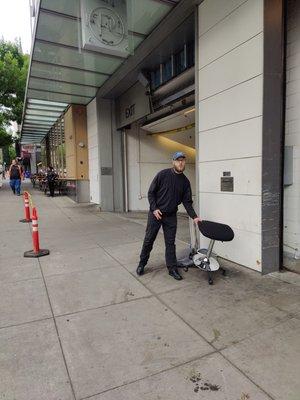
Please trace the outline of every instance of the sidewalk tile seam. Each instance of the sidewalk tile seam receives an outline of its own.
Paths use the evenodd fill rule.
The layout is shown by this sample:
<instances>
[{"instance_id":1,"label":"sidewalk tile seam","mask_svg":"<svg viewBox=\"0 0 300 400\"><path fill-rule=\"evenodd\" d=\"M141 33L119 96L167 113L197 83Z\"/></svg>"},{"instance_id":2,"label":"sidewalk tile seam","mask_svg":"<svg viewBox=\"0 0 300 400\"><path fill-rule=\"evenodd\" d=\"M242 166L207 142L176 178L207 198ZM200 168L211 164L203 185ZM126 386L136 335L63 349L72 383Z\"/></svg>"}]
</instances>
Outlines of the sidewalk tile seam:
<instances>
[{"instance_id":1,"label":"sidewalk tile seam","mask_svg":"<svg viewBox=\"0 0 300 400\"><path fill-rule=\"evenodd\" d=\"M249 376L242 370L230 360L220 351L219 354L233 367L243 375L247 379L260 390L267 396L271 399L269 400L278 400L280 399L276 399L272 396Z\"/></svg>"},{"instance_id":2,"label":"sidewalk tile seam","mask_svg":"<svg viewBox=\"0 0 300 400\"><path fill-rule=\"evenodd\" d=\"M121 263L117 260L116 260L130 275L144 286L152 295L155 298L166 308L167 308L178 318L186 325L192 330L208 344L212 347L217 351L217 349L212 345L197 331L189 324L176 312L167 304L161 299L159 294L154 293L150 288L147 288L145 284L137 278L136 274L132 273L126 269L126 267Z\"/></svg>"},{"instance_id":3,"label":"sidewalk tile seam","mask_svg":"<svg viewBox=\"0 0 300 400\"><path fill-rule=\"evenodd\" d=\"M241 344L246 341L252 338L254 338L258 335L262 334L264 332L268 332L266 331L271 330L295 318L294 316L290 315L286 315L286 317L282 319L282 320L275 324L266 328L259 330L251 335L245 337L239 340L236 340L234 343L226 345L219 349L219 352L229 349L236 346L237 345Z\"/></svg>"},{"instance_id":4,"label":"sidewalk tile seam","mask_svg":"<svg viewBox=\"0 0 300 400\"><path fill-rule=\"evenodd\" d=\"M119 268L119 265L104 265L106 266L101 266L89 269L83 270L66 271L66 272L50 274L46 274L45 277L46 281L49 278L61 276L77 274L83 274L94 271L99 271L111 269L115 268ZM43 279L41 278L33 278L36 279ZM45 268L43 265L42 266L42 268Z\"/></svg>"},{"instance_id":5,"label":"sidewalk tile seam","mask_svg":"<svg viewBox=\"0 0 300 400\"><path fill-rule=\"evenodd\" d=\"M281 306L271 304L267 302L267 301L262 298L261 300L260 298L260 301L267 305L272 307L278 310L279 311L286 313L289 316L293 316L294 314L294 313L280 307Z\"/></svg>"},{"instance_id":6,"label":"sidewalk tile seam","mask_svg":"<svg viewBox=\"0 0 300 400\"><path fill-rule=\"evenodd\" d=\"M50 299L48 290L47 286L40 261L40 259L38 259L40 271L41 272L44 285L49 304L52 315L52 319L54 323L55 330L59 346L61 350L61 353L66 370L71 390L74 400L76 400L76 397L74 388L73 384L66 360L60 336L59 335L58 329L56 321L53 310L52 304Z\"/></svg>"},{"instance_id":7,"label":"sidewalk tile seam","mask_svg":"<svg viewBox=\"0 0 300 400\"><path fill-rule=\"evenodd\" d=\"M51 250L50 248L50 256L52 255L56 255L61 254L68 255L68 253L72 253L74 252L73 248L72 250L65 250L67 251L59 250ZM80 249L79 251L81 250L85 251L88 250L92 250L100 247L96 244L91 247L88 247L84 249ZM78 251L77 249L76 251Z\"/></svg>"},{"instance_id":8,"label":"sidewalk tile seam","mask_svg":"<svg viewBox=\"0 0 300 400\"><path fill-rule=\"evenodd\" d=\"M190 282L186 284L185 285L184 287L180 287L169 289L168 289L165 291L161 291L157 292L157 295L163 295L175 292L186 288L190 288L194 286L196 287L198 286L196 282L195 283L191 282ZM146 282L145 284L144 284L149 291L149 289L148 285ZM138 280L141 282L139 279ZM199 287L200 289L200 286Z\"/></svg>"},{"instance_id":9,"label":"sidewalk tile seam","mask_svg":"<svg viewBox=\"0 0 300 400\"><path fill-rule=\"evenodd\" d=\"M219 349L211 353L220 353L224 359L228 362L236 369L256 386L265 393L266 393L269 398L271 398L269 394L268 394L262 389L254 382L242 371L222 354L221 352L225 349L232 346L228 346L223 349ZM133 273L129 272L125 266L108 253L110 257L114 258L116 262L120 265L131 275L141 283L144 287L151 292L152 292L147 286L137 279ZM72 220L72 218L68 216L72 223L73 224L81 230L81 227L79 223ZM153 295L148 297L154 297L159 301L162 303L164 302L158 297L160 296L153 293ZM176 312L173 311L171 307L167 305L166 307L176 315L178 316ZM95 215L95 214L92 209L88 211L93 215ZM288 312L285 310L281 310L281 309L277 307L277 309L286 313ZM180 288L176 288L169 291L177 290L181 289ZM160 372L153 374L156 375L165 371L160 371ZM101 245L99 246L95 246L102 248L105 252L105 250ZM245 338L238 342L240 342L247 339L248 338ZM208 341L203 338L207 343L211 345ZM172 367L172 369L180 366L181 365ZM120 386L124 386L130 384L128 383L125 384ZM87 397L85 399L95 396L96 394L95 395ZM279 325L284 322L283 321L277 324ZM195 332L200 336L201 336L196 330ZM275 327L269 327L271 328L267 328L267 329L271 329ZM142 378L138 380L142 380L147 378ZM115 389L114 387L113 389L109 389L109 391ZM295 317L299 319L300 316ZM134 301L136 300L140 300L138 299L134 299ZM184 320L182 321L186 324ZM57 207L60 208L61 210L61 207ZM178 317L181 319L183 318ZM251 336L255 336L255 333L254 335ZM100 215L99 216L101 219ZM187 242L182 242L185 243ZM272 278L275 279L277 278ZM284 282L287 283L289 282ZM108 306L103 306L106 307ZM82 312L84 311L79 311Z\"/></svg>"},{"instance_id":10,"label":"sidewalk tile seam","mask_svg":"<svg viewBox=\"0 0 300 400\"><path fill-rule=\"evenodd\" d=\"M270 277L272 280L284 282L285 284L294 286L299 287L299 285L293 282L288 281L284 279L282 279L279 277L270 276ZM299 275L300 274L294 273L295 275ZM290 270L289 272L291 272Z\"/></svg>"},{"instance_id":11,"label":"sidewalk tile seam","mask_svg":"<svg viewBox=\"0 0 300 400\"><path fill-rule=\"evenodd\" d=\"M0 286L3 285L11 284L16 283L36 280L41 280L42 282L42 278L40 277L33 278L35 277L31 278L29 278L13 280L11 281L9 280L5 280L0 283Z\"/></svg>"},{"instance_id":12,"label":"sidewalk tile seam","mask_svg":"<svg viewBox=\"0 0 300 400\"><path fill-rule=\"evenodd\" d=\"M153 293L151 289L148 289L153 295L162 305L166 307L193 331L209 345L218 353L220 352L214 345L210 343L195 329L188 323L176 312L167 304L160 298L160 295L155 295L157 294ZM241 370L233 363L228 360L227 360L232 366L238 370L244 376L251 381L254 385L265 393L271 400L275 400L264 390L255 382L246 375L246 373ZM138 281L137 277L133 274L129 272L132 276L134 276ZM222 355L226 360L226 358L222 353ZM120 264L126 269L124 265Z\"/></svg>"},{"instance_id":13,"label":"sidewalk tile seam","mask_svg":"<svg viewBox=\"0 0 300 400\"><path fill-rule=\"evenodd\" d=\"M38 319L28 321L16 324L13 324L4 326L0 326L0 330L6 329L9 328L22 326L42 321L52 320L53 319L52 315L51 317L49 317Z\"/></svg>"},{"instance_id":14,"label":"sidewalk tile seam","mask_svg":"<svg viewBox=\"0 0 300 400\"><path fill-rule=\"evenodd\" d=\"M96 307L87 308L87 309L78 310L73 312L60 314L54 314L54 318L58 318L68 316L70 316L86 312L96 310L112 307L119 305L135 302L146 299L153 298L153 296L151 293L150 295L146 295L135 299L131 299L124 301L111 304L104 305Z\"/></svg>"},{"instance_id":15,"label":"sidewalk tile seam","mask_svg":"<svg viewBox=\"0 0 300 400\"><path fill-rule=\"evenodd\" d=\"M145 226L144 224L134 221L127 219L129 218L118 216L120 215L116 215L120 220L129 221L132 223L134 223L139 226ZM180 239L176 239L176 242L179 242L188 245L188 243ZM81 224L77 222L72 220L72 222L80 227L81 227ZM133 235L137 240L139 243L141 240L142 239L137 236ZM120 225L120 229L126 233L127 233L126 229L121 227ZM93 210L89 211L92 215L95 215L93 211L91 211ZM160 229L159 234L162 235L163 235L163 233ZM101 244L98 245L102 248ZM136 243L137 242L132 242L132 243ZM99 217L101 218L100 214ZM104 219L103 221L105 221Z\"/></svg>"},{"instance_id":16,"label":"sidewalk tile seam","mask_svg":"<svg viewBox=\"0 0 300 400\"><path fill-rule=\"evenodd\" d=\"M170 367L154 373L150 374L146 376L132 381L126 382L124 384L111 388L105 390L101 392L95 393L86 397L84 397L77 400L87 400L96 396L124 387L134 383L142 381L169 371L171 371L175 369L193 362L196 362L206 357L220 353L217 351L211 351L199 357L196 357L178 364L179 365L173 365Z\"/></svg>"},{"instance_id":17,"label":"sidewalk tile seam","mask_svg":"<svg viewBox=\"0 0 300 400\"><path fill-rule=\"evenodd\" d=\"M126 221L130 221L131 223L135 223L137 225L142 226L146 228L146 223L148 222L144 221L138 222L138 221L118 215L116 216L121 219ZM190 243L187 242L181 239L177 238L176 237L176 242L184 244L188 246ZM163 235L163 233L161 229L158 234Z\"/></svg>"}]
</instances>

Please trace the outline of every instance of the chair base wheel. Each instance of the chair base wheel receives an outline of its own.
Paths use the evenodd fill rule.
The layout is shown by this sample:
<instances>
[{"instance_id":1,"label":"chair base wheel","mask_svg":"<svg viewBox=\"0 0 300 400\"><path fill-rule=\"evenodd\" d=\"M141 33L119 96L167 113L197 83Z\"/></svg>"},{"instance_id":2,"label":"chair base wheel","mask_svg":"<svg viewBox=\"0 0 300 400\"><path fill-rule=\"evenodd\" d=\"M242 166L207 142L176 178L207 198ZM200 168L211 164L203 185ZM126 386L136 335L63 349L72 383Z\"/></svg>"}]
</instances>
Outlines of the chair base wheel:
<instances>
[{"instance_id":1,"label":"chair base wheel","mask_svg":"<svg viewBox=\"0 0 300 400\"><path fill-rule=\"evenodd\" d=\"M208 281L209 285L213 285L213 280L211 272L212 271L208 271Z\"/></svg>"}]
</instances>

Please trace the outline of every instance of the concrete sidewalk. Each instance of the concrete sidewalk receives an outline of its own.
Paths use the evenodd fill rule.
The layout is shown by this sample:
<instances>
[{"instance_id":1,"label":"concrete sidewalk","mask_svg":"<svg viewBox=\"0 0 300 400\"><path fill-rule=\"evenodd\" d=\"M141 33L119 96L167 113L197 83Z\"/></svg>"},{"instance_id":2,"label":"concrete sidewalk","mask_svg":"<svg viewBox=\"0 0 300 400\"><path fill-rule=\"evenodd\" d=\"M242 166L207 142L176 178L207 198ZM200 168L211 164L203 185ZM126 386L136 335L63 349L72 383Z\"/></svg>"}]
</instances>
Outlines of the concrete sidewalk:
<instances>
[{"instance_id":1,"label":"concrete sidewalk","mask_svg":"<svg viewBox=\"0 0 300 400\"><path fill-rule=\"evenodd\" d=\"M164 248L162 236L157 241L147 273L141 279L134 275L144 232L142 225L112 213L97 213L92 207L77 205L66 197L48 198L37 191L31 191L40 216L40 246L51 250L50 256L36 260L23 258L23 252L32 248L29 225L17 222L23 215L22 197L13 196L6 185L0 192L0 399L13 400L59 400L80 399L103 400L268 400L300 400L300 276L289 272L264 277L247 269L228 264L228 276L217 275L214 286L208 286L205 274L195 270L184 273L184 280L179 282L169 277L164 266ZM182 249L187 246L179 240L177 248Z\"/></svg>"}]
</instances>

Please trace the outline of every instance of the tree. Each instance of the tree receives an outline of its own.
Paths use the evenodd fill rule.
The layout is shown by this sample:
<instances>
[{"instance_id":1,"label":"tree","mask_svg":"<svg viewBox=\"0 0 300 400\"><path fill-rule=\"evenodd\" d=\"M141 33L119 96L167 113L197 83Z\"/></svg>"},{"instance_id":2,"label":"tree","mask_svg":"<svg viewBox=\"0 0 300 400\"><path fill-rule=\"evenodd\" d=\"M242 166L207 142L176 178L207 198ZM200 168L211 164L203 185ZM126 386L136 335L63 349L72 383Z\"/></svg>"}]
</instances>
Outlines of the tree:
<instances>
[{"instance_id":1,"label":"tree","mask_svg":"<svg viewBox=\"0 0 300 400\"><path fill-rule=\"evenodd\" d=\"M29 62L29 56L22 53L22 50L19 42L12 43L10 42L6 42L2 39L0 42L0 124L4 124L10 121L15 121L19 124L21 123L24 97L25 95L26 81Z\"/></svg>"},{"instance_id":2,"label":"tree","mask_svg":"<svg viewBox=\"0 0 300 400\"><path fill-rule=\"evenodd\" d=\"M11 135L7 133L5 129L3 129L0 125L0 148L8 146L12 144L13 143L13 139Z\"/></svg>"},{"instance_id":3,"label":"tree","mask_svg":"<svg viewBox=\"0 0 300 400\"><path fill-rule=\"evenodd\" d=\"M4 39L0 39L0 147L9 147L14 141L9 131L9 125L12 120L21 125L24 98L26 85L27 74L29 63L29 56L23 54L20 41L10 42L4 41Z\"/></svg>"}]
</instances>

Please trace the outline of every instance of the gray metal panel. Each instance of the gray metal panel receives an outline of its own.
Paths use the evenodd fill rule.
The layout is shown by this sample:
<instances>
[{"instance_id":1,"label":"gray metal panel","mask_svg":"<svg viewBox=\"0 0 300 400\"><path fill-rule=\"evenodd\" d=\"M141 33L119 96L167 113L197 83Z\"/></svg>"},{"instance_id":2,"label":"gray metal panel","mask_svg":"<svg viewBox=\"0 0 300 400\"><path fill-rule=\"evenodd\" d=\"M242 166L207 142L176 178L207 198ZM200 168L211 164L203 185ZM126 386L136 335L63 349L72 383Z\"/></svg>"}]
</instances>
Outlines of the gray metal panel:
<instances>
[{"instance_id":1,"label":"gray metal panel","mask_svg":"<svg viewBox=\"0 0 300 400\"><path fill-rule=\"evenodd\" d=\"M293 151L294 147L292 146L285 146L284 161L284 186L288 186L293 184L293 156L294 152Z\"/></svg>"},{"instance_id":2,"label":"gray metal panel","mask_svg":"<svg viewBox=\"0 0 300 400\"><path fill-rule=\"evenodd\" d=\"M284 110L284 91L283 89L285 80L284 69L284 0L264 0L264 74L263 119L262 177L262 273L265 274L279 270L282 265L282 243L283 171Z\"/></svg>"}]
</instances>

